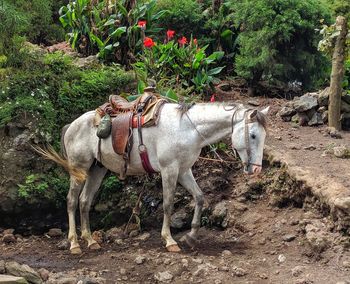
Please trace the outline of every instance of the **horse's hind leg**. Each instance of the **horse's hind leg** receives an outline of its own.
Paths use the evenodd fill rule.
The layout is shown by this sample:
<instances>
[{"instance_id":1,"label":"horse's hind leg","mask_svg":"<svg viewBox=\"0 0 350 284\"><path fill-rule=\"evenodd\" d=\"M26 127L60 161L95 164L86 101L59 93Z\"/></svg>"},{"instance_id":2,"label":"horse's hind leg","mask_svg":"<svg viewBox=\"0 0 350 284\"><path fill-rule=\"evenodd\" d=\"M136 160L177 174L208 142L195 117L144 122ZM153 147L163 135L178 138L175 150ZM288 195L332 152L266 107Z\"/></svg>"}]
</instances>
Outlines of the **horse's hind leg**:
<instances>
[{"instance_id":1,"label":"horse's hind leg","mask_svg":"<svg viewBox=\"0 0 350 284\"><path fill-rule=\"evenodd\" d=\"M90 227L89 218L89 213L93 199L100 186L105 175L107 171L107 169L103 167L97 165L93 165L89 171L88 177L85 183L85 185L79 199L80 199L80 208L81 224L81 228L82 238L86 240L90 249L99 249L100 247L98 243L92 238Z\"/></svg>"},{"instance_id":2,"label":"horse's hind leg","mask_svg":"<svg viewBox=\"0 0 350 284\"><path fill-rule=\"evenodd\" d=\"M191 231L186 235L185 240L188 245L192 247L195 246L195 242L197 238L198 231L200 227L201 219L201 215L204 202L204 197L202 192L200 188L194 178L191 169L179 175L179 179L178 180L181 185L192 194L195 202L195 209L191 226Z\"/></svg>"},{"instance_id":3,"label":"horse's hind leg","mask_svg":"<svg viewBox=\"0 0 350 284\"><path fill-rule=\"evenodd\" d=\"M173 209L174 203L174 192L176 187L178 176L178 167L168 167L161 171L162 178L163 192L163 202L164 216L162 228L161 235L163 239L166 243L166 247L169 252L179 252L180 250L175 240L172 238L170 230L170 220Z\"/></svg>"},{"instance_id":4,"label":"horse's hind leg","mask_svg":"<svg viewBox=\"0 0 350 284\"><path fill-rule=\"evenodd\" d=\"M69 223L69 228L68 239L70 242L70 250L72 254L80 254L82 253L78 242L78 236L77 238L76 228L75 213L77 208L79 197L79 195L84 184L84 182L80 183L77 182L75 178L71 176L70 179L70 188L67 197L67 208Z\"/></svg>"}]
</instances>

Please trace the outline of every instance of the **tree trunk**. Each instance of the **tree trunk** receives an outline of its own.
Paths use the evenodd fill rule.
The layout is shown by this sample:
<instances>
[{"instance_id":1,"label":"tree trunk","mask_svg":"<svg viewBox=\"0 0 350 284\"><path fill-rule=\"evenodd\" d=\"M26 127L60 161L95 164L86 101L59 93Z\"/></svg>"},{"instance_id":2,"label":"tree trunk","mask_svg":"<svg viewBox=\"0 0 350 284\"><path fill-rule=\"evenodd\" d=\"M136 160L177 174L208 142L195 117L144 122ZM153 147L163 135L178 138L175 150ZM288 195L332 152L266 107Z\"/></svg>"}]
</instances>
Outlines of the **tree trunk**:
<instances>
[{"instance_id":1,"label":"tree trunk","mask_svg":"<svg viewBox=\"0 0 350 284\"><path fill-rule=\"evenodd\" d=\"M332 59L332 64L331 79L329 93L329 113L328 118L330 127L334 127L338 130L342 129L341 128L340 113L341 105L342 83L344 72L345 50L347 31L347 25L345 17L339 15L336 20L336 30L340 30L340 33L336 40L335 46Z\"/></svg>"}]
</instances>

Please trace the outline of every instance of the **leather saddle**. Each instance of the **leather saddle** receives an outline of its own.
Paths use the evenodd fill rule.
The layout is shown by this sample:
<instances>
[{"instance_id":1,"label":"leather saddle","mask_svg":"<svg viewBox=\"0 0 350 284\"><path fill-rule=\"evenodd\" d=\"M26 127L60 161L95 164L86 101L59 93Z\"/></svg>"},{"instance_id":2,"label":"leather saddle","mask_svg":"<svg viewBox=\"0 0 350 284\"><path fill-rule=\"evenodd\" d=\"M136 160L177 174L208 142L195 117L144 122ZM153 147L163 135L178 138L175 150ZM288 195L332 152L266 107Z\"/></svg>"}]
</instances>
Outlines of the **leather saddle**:
<instances>
[{"instance_id":1,"label":"leather saddle","mask_svg":"<svg viewBox=\"0 0 350 284\"><path fill-rule=\"evenodd\" d=\"M128 164L133 144L133 128L138 128L139 130L140 145L143 144L141 131L141 127L149 127L157 124L161 108L167 101L156 94L146 89L146 92L134 101L130 102L118 95L111 95L109 98L109 102L99 107L96 111L97 120L99 120L107 113L112 119L111 136L112 134L112 145L114 150L118 155L122 155L124 160L124 165L119 178L121 179L125 179ZM141 159L144 167L147 172L152 170L146 168L140 151ZM145 158L148 159L147 153ZM95 118L95 125L96 123L96 116Z\"/></svg>"}]
</instances>

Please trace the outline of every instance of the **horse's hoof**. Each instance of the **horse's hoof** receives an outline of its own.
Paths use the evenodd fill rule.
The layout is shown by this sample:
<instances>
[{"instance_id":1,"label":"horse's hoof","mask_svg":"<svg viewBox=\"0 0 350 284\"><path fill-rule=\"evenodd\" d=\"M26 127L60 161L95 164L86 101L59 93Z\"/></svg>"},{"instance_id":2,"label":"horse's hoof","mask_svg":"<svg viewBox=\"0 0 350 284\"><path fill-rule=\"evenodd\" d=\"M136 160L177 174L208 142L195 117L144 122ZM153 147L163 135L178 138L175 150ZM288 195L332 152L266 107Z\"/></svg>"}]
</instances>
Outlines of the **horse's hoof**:
<instances>
[{"instance_id":1,"label":"horse's hoof","mask_svg":"<svg viewBox=\"0 0 350 284\"><path fill-rule=\"evenodd\" d=\"M174 245L170 245L165 248L170 252L174 252L176 253L181 251L181 248L176 244L172 244Z\"/></svg>"},{"instance_id":2,"label":"horse's hoof","mask_svg":"<svg viewBox=\"0 0 350 284\"><path fill-rule=\"evenodd\" d=\"M89 246L87 247L91 250L97 250L101 249L101 247L98 243L94 243Z\"/></svg>"},{"instance_id":3,"label":"horse's hoof","mask_svg":"<svg viewBox=\"0 0 350 284\"><path fill-rule=\"evenodd\" d=\"M194 248L197 246L198 240L194 238L187 234L185 235L181 238L181 242L187 243L186 244L187 246L193 249Z\"/></svg>"},{"instance_id":4,"label":"horse's hoof","mask_svg":"<svg viewBox=\"0 0 350 284\"><path fill-rule=\"evenodd\" d=\"M75 255L79 255L83 253L82 252L80 248L81 247L75 247L70 249L71 254Z\"/></svg>"}]
</instances>

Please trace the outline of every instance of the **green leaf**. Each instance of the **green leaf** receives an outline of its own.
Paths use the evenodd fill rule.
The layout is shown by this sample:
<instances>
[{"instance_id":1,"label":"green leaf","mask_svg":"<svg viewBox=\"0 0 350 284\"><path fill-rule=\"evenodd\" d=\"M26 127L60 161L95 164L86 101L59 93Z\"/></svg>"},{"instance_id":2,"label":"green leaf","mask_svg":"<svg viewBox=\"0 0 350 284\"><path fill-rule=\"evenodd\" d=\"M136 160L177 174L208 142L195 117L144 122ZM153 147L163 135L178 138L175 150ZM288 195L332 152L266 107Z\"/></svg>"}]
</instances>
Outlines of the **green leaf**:
<instances>
[{"instance_id":1,"label":"green leaf","mask_svg":"<svg viewBox=\"0 0 350 284\"><path fill-rule=\"evenodd\" d=\"M171 89L170 89L165 93L164 97L165 97L171 100L172 101L177 103L179 100L179 99L175 92Z\"/></svg>"},{"instance_id":2,"label":"green leaf","mask_svg":"<svg viewBox=\"0 0 350 284\"><path fill-rule=\"evenodd\" d=\"M137 89L137 93L139 94L143 94L144 92L144 90L146 86L144 82L139 80L138 82Z\"/></svg>"},{"instance_id":3,"label":"green leaf","mask_svg":"<svg viewBox=\"0 0 350 284\"><path fill-rule=\"evenodd\" d=\"M215 75L220 73L225 67L219 67L211 69L206 73L210 76L211 75Z\"/></svg>"},{"instance_id":4,"label":"green leaf","mask_svg":"<svg viewBox=\"0 0 350 284\"><path fill-rule=\"evenodd\" d=\"M103 25L105 26L109 26L114 24L115 23L115 19L110 19Z\"/></svg>"},{"instance_id":5,"label":"green leaf","mask_svg":"<svg viewBox=\"0 0 350 284\"><path fill-rule=\"evenodd\" d=\"M110 36L112 37L119 38L122 34L126 32L126 27L124 26L122 27L120 27L115 30Z\"/></svg>"}]
</instances>

